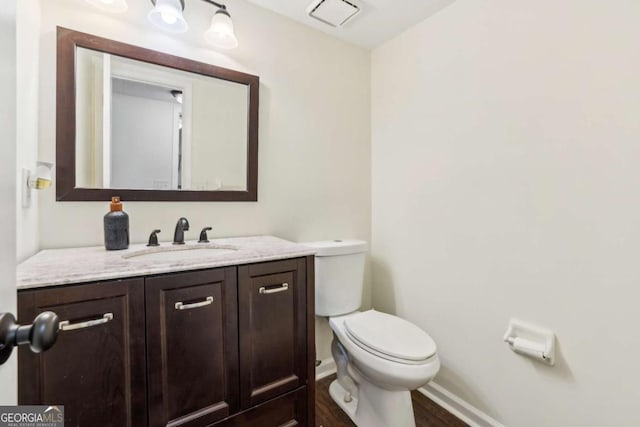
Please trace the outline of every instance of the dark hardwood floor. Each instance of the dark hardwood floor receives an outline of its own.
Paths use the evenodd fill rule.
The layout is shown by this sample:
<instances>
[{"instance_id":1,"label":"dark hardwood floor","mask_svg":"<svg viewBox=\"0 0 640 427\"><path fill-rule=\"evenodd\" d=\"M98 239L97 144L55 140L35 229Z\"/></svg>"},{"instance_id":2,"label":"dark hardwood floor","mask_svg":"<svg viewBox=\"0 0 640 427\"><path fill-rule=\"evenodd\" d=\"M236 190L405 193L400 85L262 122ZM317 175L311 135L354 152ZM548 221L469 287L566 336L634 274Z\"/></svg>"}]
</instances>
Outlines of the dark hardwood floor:
<instances>
[{"instance_id":1,"label":"dark hardwood floor","mask_svg":"<svg viewBox=\"0 0 640 427\"><path fill-rule=\"evenodd\" d=\"M330 383L335 379L335 374L320 380L316 384L316 426L321 427L351 427L355 426L344 412L333 401L330 396L328 391ZM417 391L413 391L412 396L415 417L417 427L468 427L468 425Z\"/></svg>"}]
</instances>

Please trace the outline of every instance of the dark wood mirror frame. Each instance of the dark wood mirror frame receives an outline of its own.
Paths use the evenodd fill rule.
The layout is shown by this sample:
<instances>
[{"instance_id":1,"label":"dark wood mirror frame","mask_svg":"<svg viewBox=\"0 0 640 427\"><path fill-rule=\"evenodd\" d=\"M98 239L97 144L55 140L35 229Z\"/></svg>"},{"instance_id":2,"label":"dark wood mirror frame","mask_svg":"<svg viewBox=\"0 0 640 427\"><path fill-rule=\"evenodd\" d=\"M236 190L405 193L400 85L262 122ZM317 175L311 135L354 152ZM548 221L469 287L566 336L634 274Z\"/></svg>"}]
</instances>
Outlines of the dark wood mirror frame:
<instances>
[{"instance_id":1,"label":"dark wood mirror frame","mask_svg":"<svg viewBox=\"0 0 640 427\"><path fill-rule=\"evenodd\" d=\"M257 201L258 165L258 125L259 77L252 75L159 52L63 28L57 27L57 84L56 147L56 200L61 201L109 201L114 194L120 196L122 200L137 201ZM150 190L138 189L108 189L76 188L76 146L75 58L77 47L82 47L148 63L154 64L247 85L249 92L247 148L247 191Z\"/></svg>"}]
</instances>

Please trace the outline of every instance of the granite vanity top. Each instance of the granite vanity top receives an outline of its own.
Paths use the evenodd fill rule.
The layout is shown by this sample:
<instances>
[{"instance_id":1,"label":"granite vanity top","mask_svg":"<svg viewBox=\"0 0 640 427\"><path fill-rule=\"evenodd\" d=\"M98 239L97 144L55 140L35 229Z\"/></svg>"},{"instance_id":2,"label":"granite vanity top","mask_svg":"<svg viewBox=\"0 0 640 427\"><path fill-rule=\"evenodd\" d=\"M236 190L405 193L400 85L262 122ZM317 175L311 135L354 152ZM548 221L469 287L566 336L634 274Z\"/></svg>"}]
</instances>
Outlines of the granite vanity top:
<instances>
[{"instance_id":1,"label":"granite vanity top","mask_svg":"<svg viewBox=\"0 0 640 427\"><path fill-rule=\"evenodd\" d=\"M43 250L18 265L17 270L17 289L26 289L69 284L166 273L259 262L312 255L315 249L271 236L255 236L249 237L212 239L208 246L233 247L234 250L208 256L199 254L190 259L185 259L166 261L147 260L142 257L124 258L136 253L170 249L172 243L162 243L159 249L150 249L144 244L133 244L128 250L106 251L103 246L78 248ZM197 242L187 242L185 246L197 246Z\"/></svg>"}]
</instances>

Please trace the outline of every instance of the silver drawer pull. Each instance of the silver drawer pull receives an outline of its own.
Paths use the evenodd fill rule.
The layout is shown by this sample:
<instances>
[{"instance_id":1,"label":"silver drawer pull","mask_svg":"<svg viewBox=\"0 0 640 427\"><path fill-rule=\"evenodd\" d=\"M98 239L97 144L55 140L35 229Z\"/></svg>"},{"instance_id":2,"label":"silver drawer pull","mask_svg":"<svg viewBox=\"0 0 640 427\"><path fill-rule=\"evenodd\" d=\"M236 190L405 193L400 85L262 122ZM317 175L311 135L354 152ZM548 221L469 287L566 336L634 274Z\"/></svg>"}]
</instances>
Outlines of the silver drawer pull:
<instances>
[{"instance_id":1,"label":"silver drawer pull","mask_svg":"<svg viewBox=\"0 0 640 427\"><path fill-rule=\"evenodd\" d=\"M259 293L262 294L271 294L280 292L287 291L289 287L288 283L282 283L279 287L273 288L260 287L259 289Z\"/></svg>"},{"instance_id":2,"label":"silver drawer pull","mask_svg":"<svg viewBox=\"0 0 640 427\"><path fill-rule=\"evenodd\" d=\"M209 296L203 301L195 303L187 304L182 303L184 302L179 302L175 303L175 309L180 310L184 310L197 308L205 306L212 304L213 300L214 300L213 296Z\"/></svg>"},{"instance_id":3,"label":"silver drawer pull","mask_svg":"<svg viewBox=\"0 0 640 427\"><path fill-rule=\"evenodd\" d=\"M61 321L59 324L59 330L63 331L67 331L81 329L90 327L95 326L106 323L114 319L113 313L105 313L101 318L93 320L83 322L75 323L70 323L70 321Z\"/></svg>"}]
</instances>

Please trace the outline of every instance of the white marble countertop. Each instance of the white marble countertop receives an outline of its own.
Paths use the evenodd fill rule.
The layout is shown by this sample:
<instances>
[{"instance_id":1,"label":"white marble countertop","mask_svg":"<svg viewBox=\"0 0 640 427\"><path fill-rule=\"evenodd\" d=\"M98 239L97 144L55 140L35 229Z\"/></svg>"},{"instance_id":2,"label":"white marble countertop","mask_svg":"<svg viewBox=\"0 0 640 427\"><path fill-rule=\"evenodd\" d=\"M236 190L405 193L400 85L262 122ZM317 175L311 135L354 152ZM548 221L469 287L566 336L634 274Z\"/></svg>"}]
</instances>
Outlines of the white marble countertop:
<instances>
[{"instance_id":1,"label":"white marble countertop","mask_svg":"<svg viewBox=\"0 0 640 427\"><path fill-rule=\"evenodd\" d=\"M199 244L194 241L187 242L179 249L211 247L232 247L234 250L222 251L203 255L203 251L194 251L194 256L190 258L183 256L176 260L153 260L132 256L136 253L163 251L177 249L170 243L163 243L157 248L147 248L145 244L133 244L128 250L108 251L103 247L91 247L43 250L18 265L17 270L17 289L27 289L130 277L135 277L174 272L252 263L311 255L315 253L314 249L271 236L247 237L212 239L209 244Z\"/></svg>"}]
</instances>

